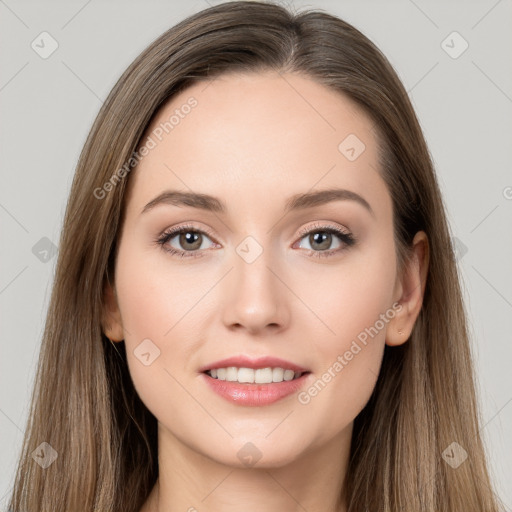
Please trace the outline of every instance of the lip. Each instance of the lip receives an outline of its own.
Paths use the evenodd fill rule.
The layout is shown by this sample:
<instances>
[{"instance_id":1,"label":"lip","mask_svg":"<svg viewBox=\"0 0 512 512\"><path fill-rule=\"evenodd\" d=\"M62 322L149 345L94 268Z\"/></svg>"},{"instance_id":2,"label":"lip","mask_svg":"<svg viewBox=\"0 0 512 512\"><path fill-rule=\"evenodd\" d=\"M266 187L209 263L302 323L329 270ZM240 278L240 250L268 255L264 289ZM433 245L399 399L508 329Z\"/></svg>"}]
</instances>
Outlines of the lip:
<instances>
[{"instance_id":1,"label":"lip","mask_svg":"<svg viewBox=\"0 0 512 512\"><path fill-rule=\"evenodd\" d=\"M295 372L308 372L309 370L289 361L275 357L267 356L254 359L244 355L239 355L211 363L200 368L198 372L203 372L214 369L232 367L258 369L270 367L273 368L279 367L285 369L289 369Z\"/></svg>"},{"instance_id":2,"label":"lip","mask_svg":"<svg viewBox=\"0 0 512 512\"><path fill-rule=\"evenodd\" d=\"M211 389L220 396L230 402L238 405L249 406L262 406L269 405L299 391L300 388L304 386L312 374L308 372L293 380L276 383L259 384L249 383L243 383L219 380L211 377L206 373L202 373L200 376Z\"/></svg>"}]
</instances>

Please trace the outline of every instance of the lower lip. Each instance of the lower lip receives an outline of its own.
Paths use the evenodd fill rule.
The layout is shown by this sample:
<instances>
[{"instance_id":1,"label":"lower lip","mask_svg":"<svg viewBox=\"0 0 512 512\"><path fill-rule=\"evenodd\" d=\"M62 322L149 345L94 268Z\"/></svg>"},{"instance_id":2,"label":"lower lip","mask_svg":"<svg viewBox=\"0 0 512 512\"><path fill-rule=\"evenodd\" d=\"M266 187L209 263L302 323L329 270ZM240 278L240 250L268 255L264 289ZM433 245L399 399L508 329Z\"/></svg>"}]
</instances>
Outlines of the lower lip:
<instances>
[{"instance_id":1,"label":"lower lip","mask_svg":"<svg viewBox=\"0 0 512 512\"><path fill-rule=\"evenodd\" d=\"M232 381L225 381L213 378L203 372L202 376L213 391L222 397L233 403L246 406L262 406L271 404L288 396L296 392L304 385L309 373L304 374L299 378L289 381L285 381L278 383L259 384L249 383L246 384Z\"/></svg>"}]
</instances>

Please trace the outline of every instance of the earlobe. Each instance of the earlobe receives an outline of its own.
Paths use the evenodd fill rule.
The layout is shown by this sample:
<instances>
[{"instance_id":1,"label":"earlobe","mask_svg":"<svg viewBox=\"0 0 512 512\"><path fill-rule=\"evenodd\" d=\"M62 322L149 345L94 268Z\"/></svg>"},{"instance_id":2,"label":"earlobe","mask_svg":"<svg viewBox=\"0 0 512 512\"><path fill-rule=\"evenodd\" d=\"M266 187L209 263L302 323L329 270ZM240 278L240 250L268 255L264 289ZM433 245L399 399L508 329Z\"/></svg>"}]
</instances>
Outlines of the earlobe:
<instances>
[{"instance_id":1,"label":"earlobe","mask_svg":"<svg viewBox=\"0 0 512 512\"><path fill-rule=\"evenodd\" d=\"M389 324L386 333L386 344L392 346L400 345L406 342L410 336L422 306L428 272L429 258L429 249L428 238L424 232L420 230L415 236L412 243L411 256L406 265L397 287L398 291L398 296L396 300L401 306L400 310L395 315L395 316Z\"/></svg>"},{"instance_id":2,"label":"earlobe","mask_svg":"<svg viewBox=\"0 0 512 512\"><path fill-rule=\"evenodd\" d=\"M115 342L123 341L124 335L121 316L114 287L106 280L103 290L103 303L102 328L105 335L112 341L117 341Z\"/></svg>"}]
</instances>

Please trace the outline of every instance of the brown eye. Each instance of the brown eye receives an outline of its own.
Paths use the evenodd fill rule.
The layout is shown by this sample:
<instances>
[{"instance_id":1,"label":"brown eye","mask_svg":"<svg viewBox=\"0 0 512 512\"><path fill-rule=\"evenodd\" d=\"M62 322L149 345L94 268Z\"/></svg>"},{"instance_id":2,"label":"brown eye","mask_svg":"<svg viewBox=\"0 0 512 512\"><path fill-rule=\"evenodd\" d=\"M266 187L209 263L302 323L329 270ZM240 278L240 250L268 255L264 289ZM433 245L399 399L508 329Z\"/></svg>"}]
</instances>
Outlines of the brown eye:
<instances>
[{"instance_id":1,"label":"brown eye","mask_svg":"<svg viewBox=\"0 0 512 512\"><path fill-rule=\"evenodd\" d=\"M310 234L308 240L312 249L325 250L329 249L332 242L332 234L324 231L319 231L312 234Z\"/></svg>"},{"instance_id":2,"label":"brown eye","mask_svg":"<svg viewBox=\"0 0 512 512\"><path fill-rule=\"evenodd\" d=\"M303 231L301 240L306 240L310 247L299 247L306 249L315 257L327 257L338 253L355 244L356 240L351 233L345 232L338 228L333 226L315 226L311 229ZM338 240L337 245L333 249L332 244L336 242L336 238Z\"/></svg>"},{"instance_id":3,"label":"brown eye","mask_svg":"<svg viewBox=\"0 0 512 512\"><path fill-rule=\"evenodd\" d=\"M200 248L202 244L202 234L192 231L187 231L181 233L178 238L180 247L186 250L196 250Z\"/></svg>"},{"instance_id":4,"label":"brown eye","mask_svg":"<svg viewBox=\"0 0 512 512\"><path fill-rule=\"evenodd\" d=\"M174 255L178 255L182 257L198 257L202 256L207 246L206 240L211 240L207 233L197 228L185 226L180 226L182 227L175 228L163 233L161 237L156 242L161 245L164 250Z\"/></svg>"}]
</instances>

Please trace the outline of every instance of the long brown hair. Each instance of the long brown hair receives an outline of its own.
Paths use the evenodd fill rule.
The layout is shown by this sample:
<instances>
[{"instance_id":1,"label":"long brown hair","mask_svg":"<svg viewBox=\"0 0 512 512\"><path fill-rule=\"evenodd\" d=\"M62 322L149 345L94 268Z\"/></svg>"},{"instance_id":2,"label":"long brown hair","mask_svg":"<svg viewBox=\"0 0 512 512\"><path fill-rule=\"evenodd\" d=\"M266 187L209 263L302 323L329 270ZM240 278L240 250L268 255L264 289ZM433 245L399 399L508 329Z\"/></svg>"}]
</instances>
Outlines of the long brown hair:
<instances>
[{"instance_id":1,"label":"long brown hair","mask_svg":"<svg viewBox=\"0 0 512 512\"><path fill-rule=\"evenodd\" d=\"M427 146L407 93L387 59L360 31L338 18L316 9L294 13L273 3L247 2L226 2L192 15L160 36L124 72L105 101L93 125L79 159L65 215L52 294L42 344L29 417L10 506L14 512L37 511L91 511L136 512L141 508L158 476L156 419L139 399L129 375L123 341L114 347L102 332L103 288L114 267L118 234L124 207L123 199L131 169L125 165L133 156L149 123L161 105L195 81L212 79L226 72L256 72L270 70L299 73L348 96L372 117L381 142L380 169L392 198L398 263L405 261L414 233L423 229L429 238L430 262L423 305L409 341L398 347L386 347L380 374L369 402L355 420L345 489L349 512L498 511L499 501L492 491L481 438L471 355L457 268L442 199ZM58 453L56 460L44 470L30 455L44 441ZM468 453L468 459L455 469L444 460L442 454L454 441Z\"/></svg>"}]
</instances>

